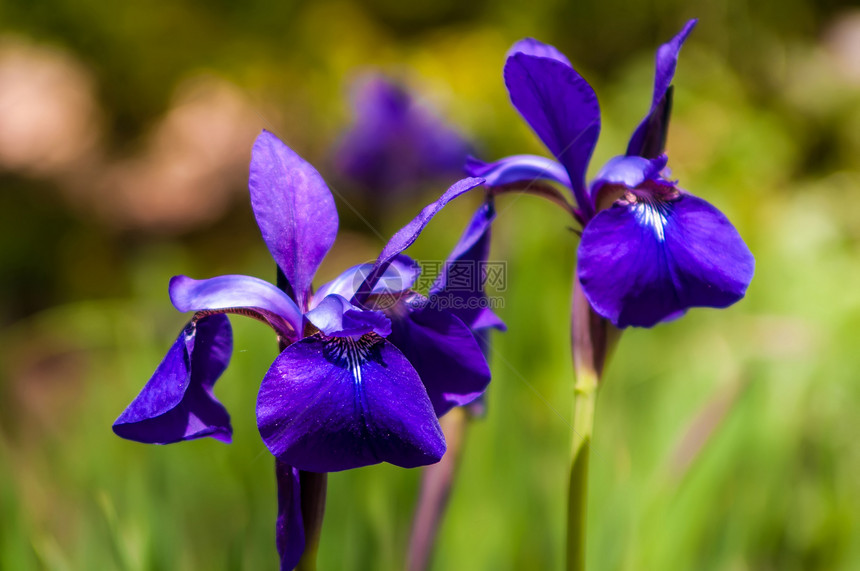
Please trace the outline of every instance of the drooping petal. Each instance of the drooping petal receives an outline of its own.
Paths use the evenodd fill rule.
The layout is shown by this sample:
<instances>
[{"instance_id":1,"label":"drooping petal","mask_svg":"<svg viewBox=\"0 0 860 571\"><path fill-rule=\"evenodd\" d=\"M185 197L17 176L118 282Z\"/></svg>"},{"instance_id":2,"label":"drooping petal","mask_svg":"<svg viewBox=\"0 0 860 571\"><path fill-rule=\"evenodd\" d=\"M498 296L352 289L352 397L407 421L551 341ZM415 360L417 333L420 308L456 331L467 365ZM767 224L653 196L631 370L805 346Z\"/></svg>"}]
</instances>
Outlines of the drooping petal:
<instances>
[{"instance_id":1,"label":"drooping petal","mask_svg":"<svg viewBox=\"0 0 860 571\"><path fill-rule=\"evenodd\" d=\"M278 499L278 510L276 522L276 544L280 559L280 571L291 571L298 565L305 548L305 536L301 506L301 494L299 470L281 461L276 459L275 465Z\"/></svg>"},{"instance_id":2,"label":"drooping petal","mask_svg":"<svg viewBox=\"0 0 860 571\"><path fill-rule=\"evenodd\" d=\"M495 210L491 202L485 202L477 211L445 263L442 273L430 289L430 305L438 309L448 310L473 330L490 326L504 331L505 325L492 311L490 300L485 293L485 287L488 277L504 279L505 275L497 276L489 273L505 272L506 266L504 262L488 263L491 224L495 217Z\"/></svg>"},{"instance_id":3,"label":"drooping petal","mask_svg":"<svg viewBox=\"0 0 860 571\"><path fill-rule=\"evenodd\" d=\"M232 432L229 416L226 410L213 396L212 387L229 363L232 347L232 334L228 318L223 315L214 315L190 323L183 329L148 383L113 425L114 432L121 437L144 443L164 444L208 436L230 443Z\"/></svg>"},{"instance_id":4,"label":"drooping petal","mask_svg":"<svg viewBox=\"0 0 860 571\"><path fill-rule=\"evenodd\" d=\"M679 198L668 202L640 201L630 204L619 203L597 214L584 229L578 252L578 275L585 294L594 309L618 327L635 326L650 327L691 307L727 307L742 298L752 278L754 267L753 256L735 229L724 215L706 201L683 193Z\"/></svg>"},{"instance_id":5,"label":"drooping petal","mask_svg":"<svg viewBox=\"0 0 860 571\"><path fill-rule=\"evenodd\" d=\"M359 304L363 303L371 292L394 258L414 242L431 219L446 205L452 200L470 190L484 184L485 180L481 178L470 177L460 180L449 188L440 198L423 208L417 216L393 236L383 249L374 265L373 269L359 288L354 298Z\"/></svg>"},{"instance_id":6,"label":"drooping petal","mask_svg":"<svg viewBox=\"0 0 860 571\"><path fill-rule=\"evenodd\" d=\"M366 336L359 339L314 337L303 339L286 348L277 358L263 380L257 403L257 416L260 433L269 450L282 461L303 470L318 472L340 471L385 461L403 467L414 467L437 462L445 452L444 439L430 401L418 375L400 351L388 341L375 336Z\"/></svg>"},{"instance_id":7,"label":"drooping petal","mask_svg":"<svg viewBox=\"0 0 860 571\"><path fill-rule=\"evenodd\" d=\"M536 133L568 171L574 196L578 206L589 219L594 209L588 199L585 187L585 173L600 132L600 113L597 98L592 88L572 67L556 59L533 56L520 52L509 57L504 67L504 78L513 104Z\"/></svg>"},{"instance_id":8,"label":"drooping petal","mask_svg":"<svg viewBox=\"0 0 860 571\"><path fill-rule=\"evenodd\" d=\"M670 87L675 71L679 52L684 42L698 21L694 19L689 21L674 38L660 47L656 53L655 80L651 106L649 112L633 133L628 146L627 155L634 155L649 158L654 158L664 152L670 112L672 96Z\"/></svg>"},{"instance_id":9,"label":"drooping petal","mask_svg":"<svg viewBox=\"0 0 860 571\"><path fill-rule=\"evenodd\" d=\"M389 335L391 331L390 321L381 311L363 310L353 305L345 298L336 294L331 294L324 298L316 307L306 314L308 320L327 336L358 336L373 332L385 337Z\"/></svg>"},{"instance_id":10,"label":"drooping petal","mask_svg":"<svg viewBox=\"0 0 860 571\"><path fill-rule=\"evenodd\" d=\"M568 58L552 45L546 44L535 39L531 38L525 38L516 42L508 51L506 55L506 59L517 53L523 53L530 56L543 57L553 59L563 63L568 66L572 66Z\"/></svg>"},{"instance_id":11,"label":"drooping petal","mask_svg":"<svg viewBox=\"0 0 860 571\"><path fill-rule=\"evenodd\" d=\"M228 275L202 280L196 280L179 274L170 280L169 291L171 301L178 311L234 310L238 313L249 313L267 322L280 334L293 339L300 337L302 318L301 313L293 300L285 293L272 284L254 277L239 275Z\"/></svg>"},{"instance_id":12,"label":"drooping petal","mask_svg":"<svg viewBox=\"0 0 860 571\"><path fill-rule=\"evenodd\" d=\"M429 395L437 416L441 416L453 407L468 404L484 392L490 380L490 371L481 348L469 328L449 311L436 309L429 306L392 317L392 332L389 338L403 353L418 373Z\"/></svg>"},{"instance_id":13,"label":"drooping petal","mask_svg":"<svg viewBox=\"0 0 860 571\"><path fill-rule=\"evenodd\" d=\"M421 268L419 264L406 255L400 254L393 258L374 286L372 293L377 295L400 293L412 287L421 272ZM320 287L314 294L311 307L329 295L336 294L348 299L352 297L370 273L374 266L371 262L351 267L333 280Z\"/></svg>"},{"instance_id":14,"label":"drooping petal","mask_svg":"<svg viewBox=\"0 0 860 571\"><path fill-rule=\"evenodd\" d=\"M266 245L291 286L293 297L300 307L306 310L307 294L316 270L335 240L338 226L338 216L331 192L318 172L307 162L270 132L264 130L258 137L253 147L249 181L252 207Z\"/></svg>"},{"instance_id":15,"label":"drooping petal","mask_svg":"<svg viewBox=\"0 0 860 571\"><path fill-rule=\"evenodd\" d=\"M572 186L567 172L561 164L554 160L534 155L513 155L492 163L486 163L473 157L468 158L465 167L466 172L471 176L482 177L486 179L486 185L492 187L516 183L527 183L539 180L550 180L569 188Z\"/></svg>"}]
</instances>

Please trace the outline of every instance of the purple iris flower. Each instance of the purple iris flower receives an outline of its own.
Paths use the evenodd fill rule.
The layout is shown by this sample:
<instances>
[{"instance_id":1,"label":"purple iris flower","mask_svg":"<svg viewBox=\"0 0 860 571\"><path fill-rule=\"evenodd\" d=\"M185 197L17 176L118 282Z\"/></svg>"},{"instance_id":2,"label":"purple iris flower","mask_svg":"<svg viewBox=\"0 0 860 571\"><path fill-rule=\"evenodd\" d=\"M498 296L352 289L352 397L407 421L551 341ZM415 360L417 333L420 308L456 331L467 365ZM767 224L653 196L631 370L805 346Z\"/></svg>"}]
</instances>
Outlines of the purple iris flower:
<instances>
[{"instance_id":1,"label":"purple iris flower","mask_svg":"<svg viewBox=\"0 0 860 571\"><path fill-rule=\"evenodd\" d=\"M446 448L437 418L452 406L473 399L484 391L491 377L484 356L466 324L449 312L437 312L432 319L411 318L416 312L409 305L402 310L406 320L396 326L406 334L394 336L391 317L381 310L407 296L419 272L417 264L400 252L413 243L430 219L449 201L485 182L475 177L457 182L391 239L375 263L351 268L313 293L311 285L316 270L336 239L338 218L331 192L317 171L272 134L264 131L254 144L250 173L251 204L264 240L278 266L284 289L251 276L231 275L199 280L177 275L169 283L170 300L178 310L196 312L146 386L114 424L116 434L133 440L161 444L206 436L230 441L231 429L227 412L212 394L212 386L228 364L233 342L226 312L254 317L273 327L283 348L263 379L257 402L258 429L266 445L276 458L279 500L277 543L284 570L294 567L305 546L299 498L299 471L318 472L338 471L386 461L407 468L438 462Z\"/></svg>"},{"instance_id":2,"label":"purple iris flower","mask_svg":"<svg viewBox=\"0 0 860 571\"><path fill-rule=\"evenodd\" d=\"M343 176L369 191L377 193L390 200L397 194L415 187L416 183L461 173L462 163L471 148L459 133L447 125L428 108L418 103L405 87L378 74L369 74L360 78L353 93L353 103L355 122L339 143L335 161L337 169Z\"/></svg>"},{"instance_id":3,"label":"purple iris flower","mask_svg":"<svg viewBox=\"0 0 860 571\"><path fill-rule=\"evenodd\" d=\"M485 177L489 186L529 184L541 178L570 188L577 205L576 216L584 224L578 252L578 278L593 309L618 327L635 326L648 327L680 315L694 306L727 307L743 297L754 272L754 258L729 220L711 204L680 189L674 181L669 180L664 151L672 98L671 84L681 46L697 21L692 20L670 41L657 49L656 72L651 108L632 135L626 153L609 161L589 186L585 182L585 174L600 131L600 112L595 92L556 48L529 38L516 43L509 52L503 75L513 104L559 162L532 155L515 155L490 164L471 159L466 168L471 175Z\"/></svg>"}]
</instances>

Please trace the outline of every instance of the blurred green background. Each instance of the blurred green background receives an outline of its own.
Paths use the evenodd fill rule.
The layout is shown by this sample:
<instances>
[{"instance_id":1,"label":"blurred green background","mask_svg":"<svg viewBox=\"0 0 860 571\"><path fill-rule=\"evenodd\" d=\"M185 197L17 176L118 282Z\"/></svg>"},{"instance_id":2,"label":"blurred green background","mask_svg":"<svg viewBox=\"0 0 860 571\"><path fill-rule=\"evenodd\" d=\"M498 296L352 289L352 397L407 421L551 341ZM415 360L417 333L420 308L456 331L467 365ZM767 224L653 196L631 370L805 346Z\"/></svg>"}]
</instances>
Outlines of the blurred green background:
<instances>
[{"instance_id":1,"label":"blurred green background","mask_svg":"<svg viewBox=\"0 0 860 571\"><path fill-rule=\"evenodd\" d=\"M250 144L261 128L271 128L334 183L331 149L351 120L347 92L356 73L375 67L401 78L468 137L486 160L521 152L546 153L508 102L500 74L506 49L517 39L530 35L559 46L598 91L604 124L593 167L620 152L650 102L654 49L694 16L701 21L681 53L669 141L670 165L682 186L714 203L731 218L757 258L756 276L745 300L726 311L694 310L676 322L624 333L599 395L590 483L588 561L594 570L860 570L860 332L860 13L846 1L776 0L714 2L587 0L577 2L330 0L300 2L1 0L0 22L0 570L276 569L274 463L257 435L253 409L259 382L276 353L275 340L262 324L236 318L233 363L215 389L233 416L235 440L231 447L207 440L157 447L120 440L109 426L142 387L185 321L167 302L166 281L177 272L200 278L232 272L273 278L274 270L250 212L245 185ZM472 426L433 569L540 570L561 568L572 381L567 318L576 239L564 214L532 197L499 199L492 259L509 261L503 316L510 332L495 336L488 417ZM419 473L384 465L331 475L319 567L346 570L401 569ZM417 189L386 215L364 211L360 197L338 192L342 233L318 276L328 280L346 266L374 258L383 242L360 218L387 237L451 181ZM466 197L446 209L408 253L418 258L442 259L454 244L479 197Z\"/></svg>"}]
</instances>

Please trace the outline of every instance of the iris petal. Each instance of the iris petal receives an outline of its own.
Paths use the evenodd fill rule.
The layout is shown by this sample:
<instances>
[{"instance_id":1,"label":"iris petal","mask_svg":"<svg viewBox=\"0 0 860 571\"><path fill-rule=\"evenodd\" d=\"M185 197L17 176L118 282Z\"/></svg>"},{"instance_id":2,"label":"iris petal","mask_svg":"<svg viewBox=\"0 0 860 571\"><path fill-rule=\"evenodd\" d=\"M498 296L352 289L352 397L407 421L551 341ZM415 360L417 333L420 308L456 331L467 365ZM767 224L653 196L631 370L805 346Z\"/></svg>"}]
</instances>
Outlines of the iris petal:
<instances>
[{"instance_id":1,"label":"iris petal","mask_svg":"<svg viewBox=\"0 0 860 571\"><path fill-rule=\"evenodd\" d=\"M708 202L691 195L683 194L678 198L669 202L641 201L630 204L619 203L597 214L584 229L578 255L578 275L586 296L594 309L618 327L635 326L650 327L692 307L726 307L742 299L752 278L754 267L752 254L728 219Z\"/></svg>"},{"instance_id":2,"label":"iris petal","mask_svg":"<svg viewBox=\"0 0 860 571\"><path fill-rule=\"evenodd\" d=\"M631 137L627 151L627 155L635 155L653 159L664 151L671 107L671 91L670 87L675 71L679 52L685 40L697 23L695 19L689 21L674 38L659 48L656 55L656 66L654 87L650 111L636 129Z\"/></svg>"},{"instance_id":3,"label":"iris petal","mask_svg":"<svg viewBox=\"0 0 860 571\"><path fill-rule=\"evenodd\" d=\"M424 228L437 213L452 200L484 183L485 179L472 177L460 180L449 188L440 198L423 208L418 215L392 237L383 249L374 265L373 269L364 282L358 289L355 298L359 303L363 303L371 292L394 258L413 243Z\"/></svg>"},{"instance_id":4,"label":"iris petal","mask_svg":"<svg viewBox=\"0 0 860 571\"><path fill-rule=\"evenodd\" d=\"M612 159L603 167L591 184L590 192L595 205L600 209L610 205L612 201L612 189L633 189L648 181L656 181L670 189L672 185L658 177L667 164L667 156L663 154L654 159L648 159L637 156L619 156Z\"/></svg>"},{"instance_id":5,"label":"iris petal","mask_svg":"<svg viewBox=\"0 0 860 571\"><path fill-rule=\"evenodd\" d=\"M486 179L486 185L492 187L515 183L530 182L538 180L550 180L569 188L571 184L569 176L563 166L556 161L544 157L533 155L513 155L491 163L486 163L472 157L468 158L465 167L467 173L472 176L482 177Z\"/></svg>"},{"instance_id":6,"label":"iris petal","mask_svg":"<svg viewBox=\"0 0 860 571\"><path fill-rule=\"evenodd\" d=\"M332 195L319 173L307 162L270 132L264 130L257 138L252 151L249 182L252 207L266 245L291 286L293 297L301 308L307 308L307 294L316 270L335 240L338 226L338 217Z\"/></svg>"},{"instance_id":7,"label":"iris petal","mask_svg":"<svg viewBox=\"0 0 860 571\"><path fill-rule=\"evenodd\" d=\"M302 316L294 301L285 293L272 284L254 277L241 275L228 275L202 280L197 280L181 275L171 278L169 286L169 293L172 303L179 311L246 310L267 322L279 333L288 337L296 338L297 332L301 332Z\"/></svg>"},{"instance_id":8,"label":"iris petal","mask_svg":"<svg viewBox=\"0 0 860 571\"><path fill-rule=\"evenodd\" d=\"M437 462L445 452L444 439L430 401L418 375L400 351L384 339L370 336L355 340L347 338L327 339L316 336L303 339L286 348L277 358L263 380L257 403L258 426L263 439L270 451L282 461L301 470L320 472L340 471L385 461L403 467L414 467Z\"/></svg>"},{"instance_id":9,"label":"iris petal","mask_svg":"<svg viewBox=\"0 0 860 571\"><path fill-rule=\"evenodd\" d=\"M380 311L363 310L351 304L343 296L332 294L326 297L312 310L306 314L308 320L327 336L358 336L374 332L384 337L389 335L391 331L389 319Z\"/></svg>"},{"instance_id":10,"label":"iris petal","mask_svg":"<svg viewBox=\"0 0 860 571\"><path fill-rule=\"evenodd\" d=\"M230 443L232 430L228 413L212 394L212 387L229 362L232 349L232 334L228 318L223 315L214 315L189 324L184 328L151 378L140 393L114 423L113 430L120 437L146 443L164 444L208 436Z\"/></svg>"},{"instance_id":11,"label":"iris petal","mask_svg":"<svg viewBox=\"0 0 860 571\"><path fill-rule=\"evenodd\" d=\"M523 53L532 56L554 59L568 66L572 67L568 58L553 46L539 41L532 38L525 38L516 42L507 52L506 58L518 53Z\"/></svg>"},{"instance_id":12,"label":"iris petal","mask_svg":"<svg viewBox=\"0 0 860 571\"><path fill-rule=\"evenodd\" d=\"M454 406L468 404L484 392L490 380L490 370L479 345L469 328L450 312L427 307L410 312L404 316L392 318L392 332L389 338L403 353L418 373L427 390L437 416L443 415Z\"/></svg>"},{"instance_id":13,"label":"iris petal","mask_svg":"<svg viewBox=\"0 0 860 571\"><path fill-rule=\"evenodd\" d=\"M374 286L372 293L377 295L400 293L412 287L421 272L420 265L406 255L401 254L394 257ZM374 267L373 263L366 263L351 267L330 282L323 285L315 292L311 306L313 307L327 296L332 294L336 294L348 299L352 297Z\"/></svg>"},{"instance_id":14,"label":"iris petal","mask_svg":"<svg viewBox=\"0 0 860 571\"><path fill-rule=\"evenodd\" d=\"M619 156L612 159L604 166L592 182L592 193L596 194L604 184L620 185L635 189L647 180L653 180L667 166L667 156L664 154L652 160L637 156Z\"/></svg>"},{"instance_id":15,"label":"iris petal","mask_svg":"<svg viewBox=\"0 0 860 571\"><path fill-rule=\"evenodd\" d=\"M508 57L504 70L504 78L513 104L523 117L568 172L574 196L580 209L589 217L594 212L585 189L585 173L600 131L600 113L597 98L592 88L573 68L558 60L545 57L536 57L520 52Z\"/></svg>"}]
</instances>

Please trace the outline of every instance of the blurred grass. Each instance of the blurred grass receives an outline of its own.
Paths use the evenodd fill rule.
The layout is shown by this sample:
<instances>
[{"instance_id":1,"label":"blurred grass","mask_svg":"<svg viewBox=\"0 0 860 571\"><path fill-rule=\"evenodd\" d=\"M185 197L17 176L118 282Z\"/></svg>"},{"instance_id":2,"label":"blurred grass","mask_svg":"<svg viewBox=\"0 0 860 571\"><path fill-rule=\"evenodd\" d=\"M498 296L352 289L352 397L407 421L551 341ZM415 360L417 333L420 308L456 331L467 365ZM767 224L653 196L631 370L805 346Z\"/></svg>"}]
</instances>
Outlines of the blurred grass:
<instances>
[{"instance_id":1,"label":"blurred grass","mask_svg":"<svg viewBox=\"0 0 860 571\"><path fill-rule=\"evenodd\" d=\"M840 6L798 2L702 8L702 22L681 55L669 147L672 168L681 185L717 205L734 221L757 258L756 276L745 300L727 311L698 310L653 330L626 330L608 371L598 402L590 485L588 558L590 569L845 570L860 568L860 447L860 356L856 324L860 318L860 139L856 136L860 89L828 68L817 35ZM269 279L274 273L244 198L218 222L177 237L111 230L69 206L46 182L5 173L0 194L0 249L4 270L0 341L0 569L218 570L275 568L273 462L257 434L253 410L259 382L275 354L275 343L265 326L236 318L233 362L215 389L233 416L235 439L231 447L209 440L156 448L124 441L111 434L110 424L143 385L185 320L169 307L165 285L172 274L244 273ZM0 4L7 26L73 48L97 73L116 153L125 152L166 105L172 84L199 66L215 68L261 98L276 92L279 110L264 113L300 152L324 166L328 146L346 121L342 78L363 62L412 68L490 158L517 152L545 153L508 104L499 73L505 48L522 34L540 37L564 47L597 90L605 116L594 167L623 149L628 134L648 105L654 46L671 35L692 7L644 4L622 20L605 15L614 4L584 3L580 12L548 2L527 13L513 1L459 10L449 3L412 17L386 2L288 3L271 13L261 2L248 9L212 8L189 34L164 35L200 10L188 1L167 12L130 5L114 28L114 13L95 1L79 9L55 0L34 12L16 3ZM572 382L567 320L576 238L562 214L531 197L499 199L492 258L509 262L503 316L510 332L494 337L488 418L474 423L433 568L437 569L560 569ZM402 563L419 472L378 466L331 475L320 569L399 569ZM381 243L339 199L344 232L320 272L321 280L375 255ZM467 196L439 215L409 253L424 260L444 258L470 216L476 198ZM377 230L388 236L428 199L424 194Z\"/></svg>"}]
</instances>

